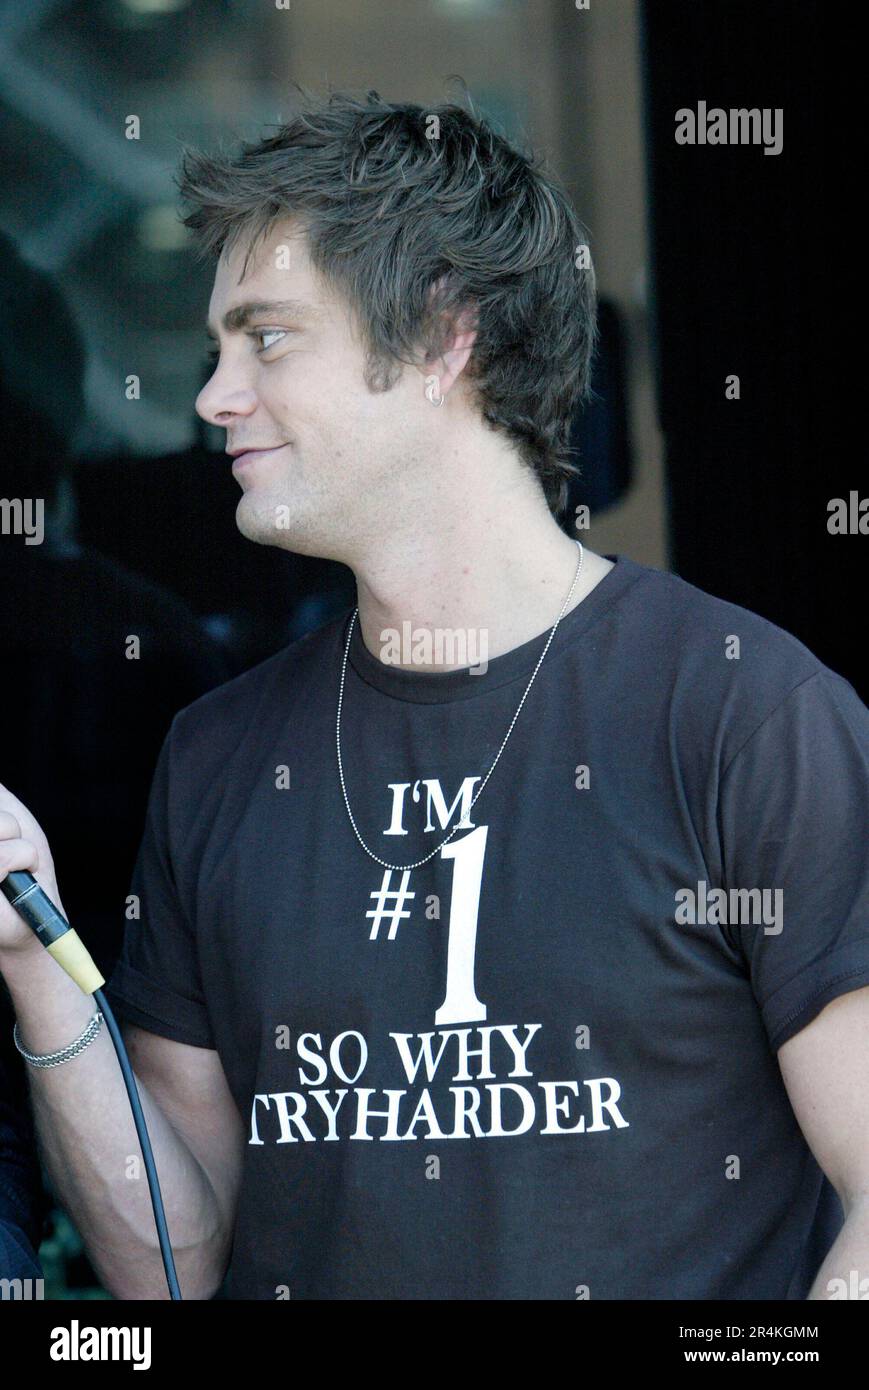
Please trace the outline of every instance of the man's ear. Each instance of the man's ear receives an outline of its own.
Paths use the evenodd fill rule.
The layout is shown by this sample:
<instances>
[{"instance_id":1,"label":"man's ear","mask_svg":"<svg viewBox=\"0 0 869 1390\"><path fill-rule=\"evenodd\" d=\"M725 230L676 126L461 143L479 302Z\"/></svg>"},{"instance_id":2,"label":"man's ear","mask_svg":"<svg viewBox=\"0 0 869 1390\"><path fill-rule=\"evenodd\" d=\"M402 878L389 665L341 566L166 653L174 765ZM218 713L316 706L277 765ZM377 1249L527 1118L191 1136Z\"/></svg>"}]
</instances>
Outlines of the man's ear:
<instances>
[{"instance_id":1,"label":"man's ear","mask_svg":"<svg viewBox=\"0 0 869 1390\"><path fill-rule=\"evenodd\" d=\"M442 311L449 314L450 324L442 355L436 359L427 358L421 369L424 376L435 375L439 377L441 394L445 395L464 369L471 355L478 329L478 309L470 300L458 310ZM446 274L433 283L430 290L431 297L436 299L448 281Z\"/></svg>"}]
</instances>

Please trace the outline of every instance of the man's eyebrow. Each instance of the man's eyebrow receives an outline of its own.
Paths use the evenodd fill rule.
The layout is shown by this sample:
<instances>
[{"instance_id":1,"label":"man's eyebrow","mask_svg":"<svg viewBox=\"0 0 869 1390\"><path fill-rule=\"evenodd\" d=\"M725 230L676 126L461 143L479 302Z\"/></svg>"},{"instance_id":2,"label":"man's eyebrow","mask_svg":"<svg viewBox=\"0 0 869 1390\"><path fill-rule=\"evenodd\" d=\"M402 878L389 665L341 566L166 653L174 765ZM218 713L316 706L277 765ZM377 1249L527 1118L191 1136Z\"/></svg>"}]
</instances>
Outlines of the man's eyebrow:
<instances>
[{"instance_id":1,"label":"man's eyebrow","mask_svg":"<svg viewBox=\"0 0 869 1390\"><path fill-rule=\"evenodd\" d=\"M292 299L276 301L252 301L241 304L227 311L222 320L224 330L228 333L239 332L248 326L253 319L265 316L283 319L293 319L302 324L316 321L320 316L313 306L302 301ZM208 319L205 325L208 336L216 340L217 336L211 323Z\"/></svg>"}]
</instances>

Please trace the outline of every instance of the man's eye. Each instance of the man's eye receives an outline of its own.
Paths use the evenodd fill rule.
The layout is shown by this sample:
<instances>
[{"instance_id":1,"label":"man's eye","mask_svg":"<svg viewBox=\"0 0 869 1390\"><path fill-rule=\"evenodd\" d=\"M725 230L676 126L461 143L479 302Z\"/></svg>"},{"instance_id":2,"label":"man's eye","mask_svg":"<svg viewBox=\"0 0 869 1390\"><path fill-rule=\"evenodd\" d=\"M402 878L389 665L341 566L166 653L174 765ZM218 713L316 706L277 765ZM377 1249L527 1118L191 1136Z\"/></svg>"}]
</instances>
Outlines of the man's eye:
<instances>
[{"instance_id":1,"label":"man's eye","mask_svg":"<svg viewBox=\"0 0 869 1390\"><path fill-rule=\"evenodd\" d=\"M253 336L261 340L268 338L279 338L285 335L285 330L254 330ZM262 350L266 351L269 347L275 344L262 341Z\"/></svg>"},{"instance_id":2,"label":"man's eye","mask_svg":"<svg viewBox=\"0 0 869 1390\"><path fill-rule=\"evenodd\" d=\"M274 341L265 341L266 339L279 340L286 335L286 330L269 330L252 330L250 336L259 341L261 345L259 350L264 352L274 345ZM216 346L206 351L206 358L211 363L216 363L220 355L220 347Z\"/></svg>"}]
</instances>

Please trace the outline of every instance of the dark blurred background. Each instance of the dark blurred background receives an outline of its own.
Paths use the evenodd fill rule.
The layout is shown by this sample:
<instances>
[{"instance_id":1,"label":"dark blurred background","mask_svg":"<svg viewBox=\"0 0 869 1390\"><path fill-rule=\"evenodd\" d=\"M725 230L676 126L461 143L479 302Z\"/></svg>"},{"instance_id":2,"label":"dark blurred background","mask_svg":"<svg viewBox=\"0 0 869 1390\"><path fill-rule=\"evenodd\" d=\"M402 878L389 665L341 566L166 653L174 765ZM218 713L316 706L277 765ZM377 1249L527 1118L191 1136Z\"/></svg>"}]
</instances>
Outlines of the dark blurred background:
<instances>
[{"instance_id":1,"label":"dark blurred background","mask_svg":"<svg viewBox=\"0 0 869 1390\"><path fill-rule=\"evenodd\" d=\"M659 567L774 620L867 694L857 607L859 535L828 532L829 500L859 491L863 468L842 437L844 379L829 366L843 268L829 240L838 182L829 106L820 84L828 39L821 5L810 0L594 0L587 11L563 0L295 0L284 10L252 0L33 0L0 6L0 388L0 632L3 673L0 778L39 818L53 847L65 907L108 977L122 938L126 897L156 755L175 711L349 607L354 596L349 570L245 542L233 522L239 492L223 453L224 434L201 425L192 404L206 374L204 327L212 273L196 264L176 211L172 179L181 140L208 145L255 136L292 110L291 79L429 104L463 99L457 73L479 108L506 134L545 152L588 228L601 294L601 334L592 402L576 414L572 441L583 471L562 524L571 534L578 505L591 508L590 546ZM45 1297L106 1297L43 1178L27 1222L46 1276ZM783 153L767 157L760 146L677 146L674 112L702 101L711 107L783 108ZM17 1163L32 1149L23 1065L12 1045L9 999L0 992L0 1099L18 1119L0 1126L0 1144ZM13 522L24 499L44 499L44 535L33 545ZM725 399L725 379L739 376L740 399Z\"/></svg>"}]
</instances>

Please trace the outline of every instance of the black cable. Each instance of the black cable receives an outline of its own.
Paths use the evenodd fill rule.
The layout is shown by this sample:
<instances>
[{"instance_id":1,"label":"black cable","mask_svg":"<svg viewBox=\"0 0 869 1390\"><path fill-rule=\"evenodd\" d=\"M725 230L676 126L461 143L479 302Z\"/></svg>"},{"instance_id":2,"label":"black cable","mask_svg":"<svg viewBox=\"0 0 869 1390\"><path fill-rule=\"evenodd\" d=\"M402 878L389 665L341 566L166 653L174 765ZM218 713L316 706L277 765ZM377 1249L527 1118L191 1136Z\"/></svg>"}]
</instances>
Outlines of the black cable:
<instances>
[{"instance_id":1,"label":"black cable","mask_svg":"<svg viewBox=\"0 0 869 1390\"><path fill-rule=\"evenodd\" d=\"M135 1125L142 1151L165 1273L172 1300L181 1300L182 1296L178 1282L156 1167L135 1078L120 1030L102 989L96 989L92 994L103 1015L114 1045L127 1091Z\"/></svg>"}]
</instances>

